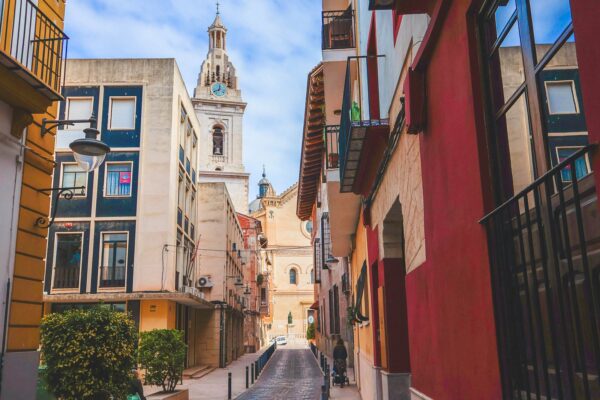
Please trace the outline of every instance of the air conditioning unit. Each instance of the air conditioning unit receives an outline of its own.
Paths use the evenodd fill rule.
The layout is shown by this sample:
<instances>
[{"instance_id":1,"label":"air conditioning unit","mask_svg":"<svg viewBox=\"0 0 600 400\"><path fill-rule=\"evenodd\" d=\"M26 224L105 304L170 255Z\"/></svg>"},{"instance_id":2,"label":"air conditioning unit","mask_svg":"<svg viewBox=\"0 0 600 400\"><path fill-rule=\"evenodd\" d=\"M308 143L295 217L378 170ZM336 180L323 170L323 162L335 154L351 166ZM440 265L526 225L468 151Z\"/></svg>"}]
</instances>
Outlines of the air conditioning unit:
<instances>
[{"instance_id":1,"label":"air conditioning unit","mask_svg":"<svg viewBox=\"0 0 600 400\"><path fill-rule=\"evenodd\" d=\"M203 288L211 288L214 286L209 275L203 275L205 276L201 276L198 281L198 287Z\"/></svg>"}]
</instances>

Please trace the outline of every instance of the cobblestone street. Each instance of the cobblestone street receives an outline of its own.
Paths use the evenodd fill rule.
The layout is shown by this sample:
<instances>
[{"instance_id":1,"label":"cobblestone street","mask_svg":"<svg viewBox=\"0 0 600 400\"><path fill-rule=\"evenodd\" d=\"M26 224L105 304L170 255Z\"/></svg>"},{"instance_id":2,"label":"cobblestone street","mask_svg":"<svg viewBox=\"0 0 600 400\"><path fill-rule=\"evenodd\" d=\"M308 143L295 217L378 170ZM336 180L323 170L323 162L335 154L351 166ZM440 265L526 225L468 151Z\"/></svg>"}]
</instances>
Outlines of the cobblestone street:
<instances>
[{"instance_id":1,"label":"cobblestone street","mask_svg":"<svg viewBox=\"0 0 600 400\"><path fill-rule=\"evenodd\" d=\"M262 373L258 382L246 392L237 399L240 400L251 400L274 399L299 400L303 399L310 400L320 399L320 388L323 380L322 375L312 353L309 349L293 349L280 348L275 352L266 368Z\"/></svg>"}]
</instances>

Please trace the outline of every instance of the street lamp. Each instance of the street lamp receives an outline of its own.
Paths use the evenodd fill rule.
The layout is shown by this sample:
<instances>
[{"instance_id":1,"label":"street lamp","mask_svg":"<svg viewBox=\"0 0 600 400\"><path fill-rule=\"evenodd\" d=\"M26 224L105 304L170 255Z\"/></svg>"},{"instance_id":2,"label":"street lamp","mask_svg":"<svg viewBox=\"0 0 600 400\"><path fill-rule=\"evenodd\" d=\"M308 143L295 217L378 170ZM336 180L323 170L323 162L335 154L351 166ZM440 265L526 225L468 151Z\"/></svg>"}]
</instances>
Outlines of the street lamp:
<instances>
[{"instance_id":1,"label":"street lamp","mask_svg":"<svg viewBox=\"0 0 600 400\"><path fill-rule=\"evenodd\" d=\"M50 120L43 118L41 126L41 134L42 138L51 130L59 126L74 125L77 123L89 123L90 127L83 129L86 138L75 139L69 146L73 152L74 157L80 168L86 172L90 172L98 168L103 162L110 148L107 144L97 139L99 132L97 128L97 119L93 113L88 120ZM59 200L63 198L70 200L73 198L75 190L85 190L84 186L78 187L55 187L43 189L38 189L38 192L49 193L54 193L53 206L53 210L50 219L43 217L36 218L35 226L43 228L47 228L53 225L58 207Z\"/></svg>"},{"instance_id":2,"label":"street lamp","mask_svg":"<svg viewBox=\"0 0 600 400\"><path fill-rule=\"evenodd\" d=\"M84 171L89 172L99 167L103 162L108 152L110 152L110 147L105 143L97 139L99 132L97 128L97 119L93 113L90 118L86 120L51 120L43 119L41 130L42 137L52 129L59 126L74 125L77 123L89 123L90 127L83 129L86 138L75 139L69 146L73 152L75 160Z\"/></svg>"}]
</instances>

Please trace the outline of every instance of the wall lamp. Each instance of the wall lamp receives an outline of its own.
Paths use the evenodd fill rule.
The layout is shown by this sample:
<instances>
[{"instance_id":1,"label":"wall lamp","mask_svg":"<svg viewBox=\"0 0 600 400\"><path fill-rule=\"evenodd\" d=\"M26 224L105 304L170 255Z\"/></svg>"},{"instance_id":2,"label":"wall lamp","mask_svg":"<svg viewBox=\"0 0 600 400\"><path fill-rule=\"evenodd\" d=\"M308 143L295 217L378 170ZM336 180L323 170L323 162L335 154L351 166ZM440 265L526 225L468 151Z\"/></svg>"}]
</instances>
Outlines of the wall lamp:
<instances>
[{"instance_id":1,"label":"wall lamp","mask_svg":"<svg viewBox=\"0 0 600 400\"><path fill-rule=\"evenodd\" d=\"M105 159L107 153L110 152L110 147L105 143L97 139L99 132L97 128L97 119L93 113L90 118L86 120L54 120L42 119L41 134L43 138L48 132L57 127L69 125L73 126L77 123L89 123L90 127L83 129L86 138L75 139L69 146L73 152L75 160L84 171L89 172L99 167Z\"/></svg>"},{"instance_id":2,"label":"wall lamp","mask_svg":"<svg viewBox=\"0 0 600 400\"><path fill-rule=\"evenodd\" d=\"M41 136L44 137L49 131L60 126L71 125L78 123L89 123L90 127L83 129L86 138L75 139L69 146L73 152L74 157L80 168L87 172L97 169L103 162L110 148L107 144L97 139L99 132L97 128L97 119L93 113L90 118L86 120L50 120L43 118L41 126ZM55 187L37 190L38 192L47 193L55 193L53 201L53 210L50 219L43 217L36 218L35 226L42 228L47 228L53 225L57 213L59 200L63 198L67 200L71 200L75 194L74 191L79 190L84 194L85 186L77 187Z\"/></svg>"}]
</instances>

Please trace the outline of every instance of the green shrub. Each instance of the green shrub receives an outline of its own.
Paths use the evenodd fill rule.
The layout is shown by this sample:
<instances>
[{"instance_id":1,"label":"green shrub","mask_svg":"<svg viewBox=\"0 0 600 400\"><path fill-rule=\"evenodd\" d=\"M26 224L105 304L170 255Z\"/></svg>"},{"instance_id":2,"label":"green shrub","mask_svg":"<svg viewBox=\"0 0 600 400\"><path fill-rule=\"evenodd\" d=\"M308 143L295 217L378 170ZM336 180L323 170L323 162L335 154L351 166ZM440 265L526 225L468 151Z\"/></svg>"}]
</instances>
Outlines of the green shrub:
<instances>
[{"instance_id":1,"label":"green shrub","mask_svg":"<svg viewBox=\"0 0 600 400\"><path fill-rule=\"evenodd\" d=\"M183 332L178 330L161 329L141 333L141 338L139 348L139 362L142 368L146 370L145 379L145 383L153 385L162 386L163 390L167 392L173 392L183 372L187 346L184 341Z\"/></svg>"},{"instance_id":2,"label":"green shrub","mask_svg":"<svg viewBox=\"0 0 600 400\"><path fill-rule=\"evenodd\" d=\"M310 323L307 329L306 336L308 340L312 340L315 339L315 325L314 323Z\"/></svg>"},{"instance_id":3,"label":"green shrub","mask_svg":"<svg viewBox=\"0 0 600 400\"><path fill-rule=\"evenodd\" d=\"M42 320L41 335L42 357L46 367L43 374L48 390L61 399L102 400L112 398L126 398L131 378L131 371L135 364L135 345L137 338L136 330L133 322L126 313L111 310L104 307L94 307L87 309L75 309L60 313L49 314Z\"/></svg>"}]
</instances>

